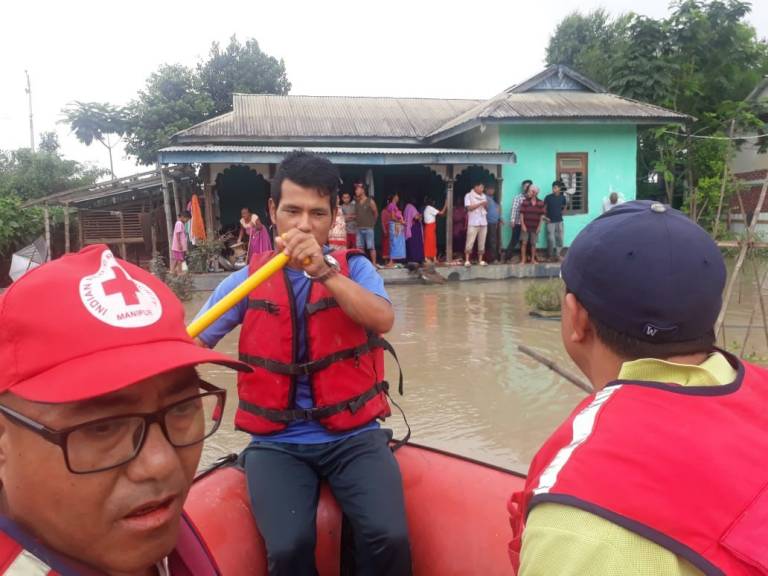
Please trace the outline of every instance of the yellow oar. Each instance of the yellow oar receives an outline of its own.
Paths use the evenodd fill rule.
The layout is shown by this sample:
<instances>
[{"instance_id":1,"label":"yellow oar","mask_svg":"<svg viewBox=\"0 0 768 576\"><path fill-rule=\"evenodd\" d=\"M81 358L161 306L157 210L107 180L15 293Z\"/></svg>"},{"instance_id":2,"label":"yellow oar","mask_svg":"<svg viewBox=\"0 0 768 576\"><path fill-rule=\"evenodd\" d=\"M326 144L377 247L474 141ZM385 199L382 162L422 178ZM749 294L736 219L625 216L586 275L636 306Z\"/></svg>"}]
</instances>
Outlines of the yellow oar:
<instances>
[{"instance_id":1,"label":"yellow oar","mask_svg":"<svg viewBox=\"0 0 768 576\"><path fill-rule=\"evenodd\" d=\"M281 270L289 261L289 257L281 252L252 274L243 282L186 327L189 337L195 338L212 324L226 312L244 298L259 285L275 273Z\"/></svg>"}]
</instances>

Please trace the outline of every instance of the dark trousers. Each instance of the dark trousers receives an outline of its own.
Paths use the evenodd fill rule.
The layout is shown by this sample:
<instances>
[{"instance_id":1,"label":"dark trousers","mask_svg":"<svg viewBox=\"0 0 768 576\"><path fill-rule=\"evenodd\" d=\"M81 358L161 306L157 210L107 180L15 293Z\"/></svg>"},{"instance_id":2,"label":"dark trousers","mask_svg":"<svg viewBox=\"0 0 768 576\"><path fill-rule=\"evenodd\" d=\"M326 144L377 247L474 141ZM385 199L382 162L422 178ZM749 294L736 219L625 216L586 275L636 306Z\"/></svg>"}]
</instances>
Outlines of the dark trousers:
<instances>
[{"instance_id":1,"label":"dark trousers","mask_svg":"<svg viewBox=\"0 0 768 576\"><path fill-rule=\"evenodd\" d=\"M521 233L521 225L518 224L513 226L511 239L505 251L505 259L510 260L516 253L518 251Z\"/></svg>"},{"instance_id":2,"label":"dark trousers","mask_svg":"<svg viewBox=\"0 0 768 576\"><path fill-rule=\"evenodd\" d=\"M253 514L266 544L270 575L311 576L318 574L315 566L316 514L321 479L327 480L334 495L351 525L354 536L356 575L411 575L411 557L400 469L388 445L391 434L384 430L371 430L337 442L304 445L267 442L252 443L246 451L244 460Z\"/></svg>"},{"instance_id":3,"label":"dark trousers","mask_svg":"<svg viewBox=\"0 0 768 576\"><path fill-rule=\"evenodd\" d=\"M485 260L490 263L497 261L499 258L499 223L488 223L487 228L487 233L485 251Z\"/></svg>"}]
</instances>

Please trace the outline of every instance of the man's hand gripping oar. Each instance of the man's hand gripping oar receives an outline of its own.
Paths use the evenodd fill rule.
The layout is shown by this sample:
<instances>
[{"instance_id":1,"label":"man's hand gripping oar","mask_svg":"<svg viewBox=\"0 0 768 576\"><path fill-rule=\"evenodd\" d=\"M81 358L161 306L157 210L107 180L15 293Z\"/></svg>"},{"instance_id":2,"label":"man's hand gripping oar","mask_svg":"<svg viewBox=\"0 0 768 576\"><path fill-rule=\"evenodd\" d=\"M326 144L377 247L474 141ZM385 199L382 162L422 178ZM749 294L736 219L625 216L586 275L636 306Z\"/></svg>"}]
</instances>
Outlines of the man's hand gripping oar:
<instances>
[{"instance_id":1,"label":"man's hand gripping oar","mask_svg":"<svg viewBox=\"0 0 768 576\"><path fill-rule=\"evenodd\" d=\"M282 251L252 274L244 281L204 313L190 323L187 328L187 332L190 337L196 338L210 326L227 311L233 307L258 286L289 263L290 257ZM307 265L312 261L306 258L303 263Z\"/></svg>"}]
</instances>

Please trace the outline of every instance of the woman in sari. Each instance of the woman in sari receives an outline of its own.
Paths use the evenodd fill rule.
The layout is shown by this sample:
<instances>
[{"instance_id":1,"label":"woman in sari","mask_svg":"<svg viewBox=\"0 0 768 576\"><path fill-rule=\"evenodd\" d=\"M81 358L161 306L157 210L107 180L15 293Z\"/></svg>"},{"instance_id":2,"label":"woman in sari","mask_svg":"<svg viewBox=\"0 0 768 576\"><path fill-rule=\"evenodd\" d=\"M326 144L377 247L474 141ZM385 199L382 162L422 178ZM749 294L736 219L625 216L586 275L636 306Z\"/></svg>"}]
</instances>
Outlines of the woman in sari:
<instances>
[{"instance_id":1,"label":"woman in sari","mask_svg":"<svg viewBox=\"0 0 768 576\"><path fill-rule=\"evenodd\" d=\"M271 251L272 247L270 235L266 226L262 223L257 215L251 212L249 208L245 207L241 209L240 230L237 243L241 242L244 234L248 236L248 263L255 254Z\"/></svg>"},{"instance_id":2,"label":"woman in sari","mask_svg":"<svg viewBox=\"0 0 768 576\"><path fill-rule=\"evenodd\" d=\"M401 260L406 257L405 248L405 221L402 213L398 206L399 198L398 194L394 194L391 198L390 202L385 209L383 213L388 215L389 247L388 261L387 266L393 268L395 260Z\"/></svg>"},{"instance_id":3,"label":"woman in sari","mask_svg":"<svg viewBox=\"0 0 768 576\"><path fill-rule=\"evenodd\" d=\"M338 202L334 222L329 232L328 241L328 245L335 250L341 250L346 249L347 245L346 219L340 202Z\"/></svg>"},{"instance_id":4,"label":"woman in sari","mask_svg":"<svg viewBox=\"0 0 768 576\"><path fill-rule=\"evenodd\" d=\"M445 204L441 210L437 210L434 205L434 200L427 199L423 215L424 231L424 255L427 261L431 263L435 262L437 258L437 246L436 223L436 217L445 215L447 208Z\"/></svg>"},{"instance_id":5,"label":"woman in sari","mask_svg":"<svg viewBox=\"0 0 768 576\"><path fill-rule=\"evenodd\" d=\"M391 216L387 208L392 201L393 196L389 195L387 198L387 202L384 209L381 213L381 226L382 230L381 245L381 252L382 260L386 263L390 261L389 254L390 245L389 238L389 224Z\"/></svg>"},{"instance_id":6,"label":"woman in sari","mask_svg":"<svg viewBox=\"0 0 768 576\"><path fill-rule=\"evenodd\" d=\"M416 262L420 264L424 262L424 249L422 217L417 208L409 201L406 205L404 210L405 228L406 258L407 262Z\"/></svg>"}]
</instances>

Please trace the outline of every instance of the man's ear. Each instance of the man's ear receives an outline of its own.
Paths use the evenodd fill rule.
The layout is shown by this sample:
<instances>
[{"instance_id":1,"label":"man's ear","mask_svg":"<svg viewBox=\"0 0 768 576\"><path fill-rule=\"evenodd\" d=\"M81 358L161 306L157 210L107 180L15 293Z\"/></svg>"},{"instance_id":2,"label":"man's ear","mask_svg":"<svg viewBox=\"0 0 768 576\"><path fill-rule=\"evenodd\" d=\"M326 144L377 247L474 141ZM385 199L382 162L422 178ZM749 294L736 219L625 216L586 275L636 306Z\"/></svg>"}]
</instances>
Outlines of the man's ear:
<instances>
[{"instance_id":1,"label":"man's ear","mask_svg":"<svg viewBox=\"0 0 768 576\"><path fill-rule=\"evenodd\" d=\"M590 320L589 313L581 304L573 293L568 293L564 296L562 311L563 315L567 315L567 322L565 323L569 328L569 332L566 336L569 340L575 343L582 343L592 334L592 326Z\"/></svg>"},{"instance_id":2,"label":"man's ear","mask_svg":"<svg viewBox=\"0 0 768 576\"><path fill-rule=\"evenodd\" d=\"M270 217L271 220L273 224L276 222L276 210L277 206L276 206L272 197L271 196L268 200L268 206Z\"/></svg>"}]
</instances>

